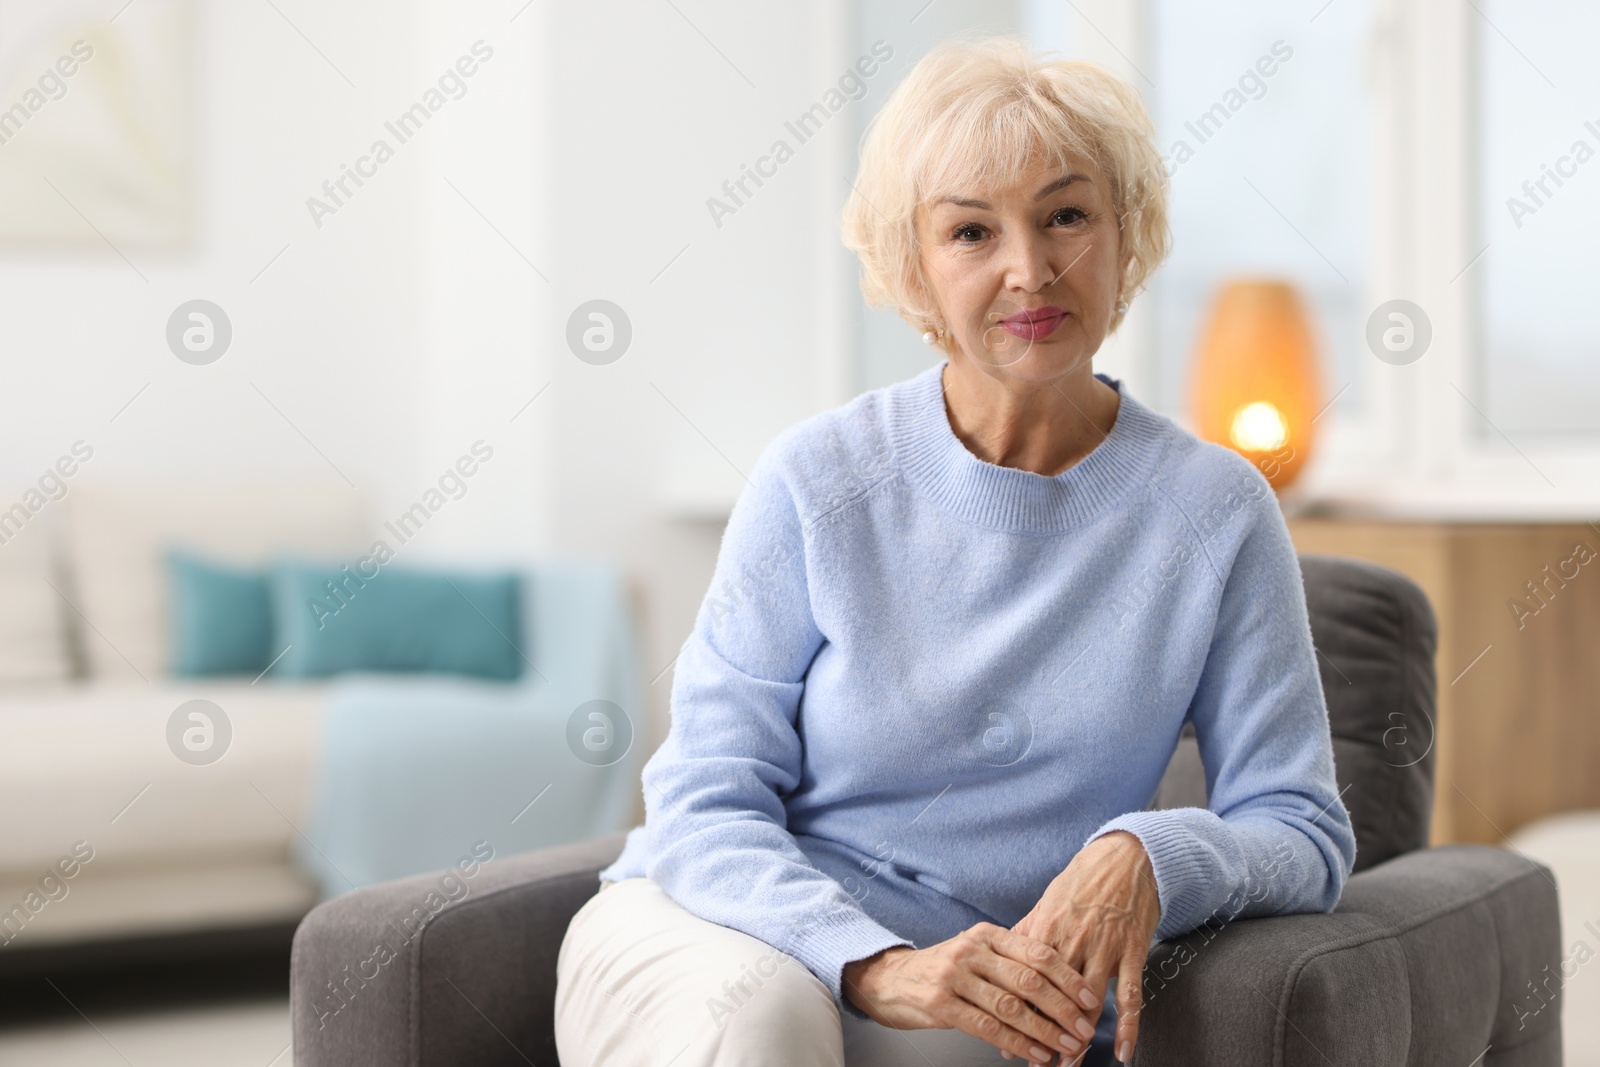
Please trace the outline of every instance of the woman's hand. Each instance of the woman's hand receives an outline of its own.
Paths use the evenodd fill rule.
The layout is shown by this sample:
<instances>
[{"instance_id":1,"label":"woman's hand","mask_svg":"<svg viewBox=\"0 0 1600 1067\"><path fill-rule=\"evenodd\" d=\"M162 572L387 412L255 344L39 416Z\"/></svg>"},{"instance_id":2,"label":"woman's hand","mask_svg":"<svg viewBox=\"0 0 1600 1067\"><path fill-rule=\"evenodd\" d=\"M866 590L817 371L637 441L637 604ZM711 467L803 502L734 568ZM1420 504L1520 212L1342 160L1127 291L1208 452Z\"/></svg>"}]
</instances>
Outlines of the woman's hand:
<instances>
[{"instance_id":1,"label":"woman's hand","mask_svg":"<svg viewBox=\"0 0 1600 1067\"><path fill-rule=\"evenodd\" d=\"M899 946L846 965L843 974L845 996L876 1022L895 1029L959 1029L1007 1053L1040 1064L1049 1064L1057 1053L1065 1049L1068 1061L1085 1048L1093 1030L1091 1011L1096 1015L1103 1000L1054 948L1027 936L990 923L980 923L944 942L919 950Z\"/></svg>"},{"instance_id":2,"label":"woman's hand","mask_svg":"<svg viewBox=\"0 0 1600 1067\"><path fill-rule=\"evenodd\" d=\"M1058 949L1067 965L1083 975L1089 988L1097 994L1097 1005L1091 1016L1097 1020L1109 977L1116 973L1118 1024L1114 1051L1119 1062L1130 1062L1136 1041L1142 1000L1142 975L1150 944L1161 915L1159 895L1151 863L1142 843L1131 832L1115 831L1093 841L1075 856L1065 871L1055 878L1034 908L1014 927L1015 931Z\"/></svg>"}]
</instances>

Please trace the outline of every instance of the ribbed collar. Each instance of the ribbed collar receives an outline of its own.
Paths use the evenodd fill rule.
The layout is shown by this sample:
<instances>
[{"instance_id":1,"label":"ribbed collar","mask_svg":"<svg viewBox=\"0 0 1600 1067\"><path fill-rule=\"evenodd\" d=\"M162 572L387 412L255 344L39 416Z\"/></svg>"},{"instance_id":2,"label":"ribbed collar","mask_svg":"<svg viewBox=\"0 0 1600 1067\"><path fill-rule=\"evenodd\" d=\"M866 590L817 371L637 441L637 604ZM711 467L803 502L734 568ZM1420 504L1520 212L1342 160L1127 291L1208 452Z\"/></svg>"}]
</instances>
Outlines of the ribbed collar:
<instances>
[{"instance_id":1,"label":"ribbed collar","mask_svg":"<svg viewBox=\"0 0 1600 1067\"><path fill-rule=\"evenodd\" d=\"M946 412L942 376L947 360L890 390L887 412L890 434L899 463L906 476L944 510L983 526L1020 532L1057 533L1089 523L1118 505L1129 492L1145 485L1169 439L1168 422L1123 391L1121 381L1098 373L1095 377L1118 391L1122 402L1111 433L1079 462L1054 477L992 464L972 454L953 432Z\"/></svg>"}]
</instances>

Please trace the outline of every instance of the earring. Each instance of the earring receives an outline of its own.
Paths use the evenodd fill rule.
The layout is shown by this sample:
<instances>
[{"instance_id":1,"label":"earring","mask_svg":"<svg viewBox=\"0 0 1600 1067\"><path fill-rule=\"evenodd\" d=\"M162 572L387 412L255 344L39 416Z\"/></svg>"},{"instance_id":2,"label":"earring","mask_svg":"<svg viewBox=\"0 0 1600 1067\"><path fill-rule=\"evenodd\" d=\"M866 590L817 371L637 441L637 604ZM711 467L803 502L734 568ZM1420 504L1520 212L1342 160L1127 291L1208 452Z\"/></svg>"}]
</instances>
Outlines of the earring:
<instances>
[{"instance_id":1,"label":"earring","mask_svg":"<svg viewBox=\"0 0 1600 1067\"><path fill-rule=\"evenodd\" d=\"M1129 309L1129 303L1125 300L1119 300L1116 306L1116 310L1118 314L1125 314Z\"/></svg>"},{"instance_id":2,"label":"earring","mask_svg":"<svg viewBox=\"0 0 1600 1067\"><path fill-rule=\"evenodd\" d=\"M937 342L939 334L936 331L930 330L922 333L922 339L926 345L933 345Z\"/></svg>"}]
</instances>

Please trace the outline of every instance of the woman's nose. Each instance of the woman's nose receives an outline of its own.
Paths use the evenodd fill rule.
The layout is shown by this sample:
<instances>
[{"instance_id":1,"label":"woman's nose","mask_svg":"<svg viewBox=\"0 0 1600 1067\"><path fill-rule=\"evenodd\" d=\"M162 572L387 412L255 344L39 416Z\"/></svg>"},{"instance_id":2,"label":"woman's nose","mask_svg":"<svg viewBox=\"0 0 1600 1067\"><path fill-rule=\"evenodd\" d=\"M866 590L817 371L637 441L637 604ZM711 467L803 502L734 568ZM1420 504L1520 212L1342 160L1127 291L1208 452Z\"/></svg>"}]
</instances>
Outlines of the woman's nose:
<instances>
[{"instance_id":1,"label":"woman's nose","mask_svg":"<svg viewBox=\"0 0 1600 1067\"><path fill-rule=\"evenodd\" d=\"M1006 239L1008 243L1004 260L1006 275L1004 282L1006 287L1032 292L1038 291L1053 281L1056 275L1050 260L1052 249L1050 243L1041 235L1030 233L1017 234L1014 230Z\"/></svg>"}]
</instances>

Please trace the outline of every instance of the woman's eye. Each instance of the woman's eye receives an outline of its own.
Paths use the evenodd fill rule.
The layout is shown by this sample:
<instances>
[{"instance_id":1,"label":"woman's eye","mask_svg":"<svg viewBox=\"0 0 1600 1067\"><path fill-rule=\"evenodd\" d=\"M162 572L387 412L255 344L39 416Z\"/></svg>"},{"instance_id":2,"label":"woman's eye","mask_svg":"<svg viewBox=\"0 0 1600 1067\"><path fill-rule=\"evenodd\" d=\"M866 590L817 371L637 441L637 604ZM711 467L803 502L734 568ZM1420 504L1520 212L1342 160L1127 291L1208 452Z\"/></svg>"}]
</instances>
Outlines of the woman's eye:
<instances>
[{"instance_id":1,"label":"woman's eye","mask_svg":"<svg viewBox=\"0 0 1600 1067\"><path fill-rule=\"evenodd\" d=\"M1087 218L1087 214L1082 209L1075 208L1064 208L1058 211L1052 216L1053 220L1064 220L1064 224L1071 224L1081 220Z\"/></svg>"},{"instance_id":2,"label":"woman's eye","mask_svg":"<svg viewBox=\"0 0 1600 1067\"><path fill-rule=\"evenodd\" d=\"M982 237L982 228L974 224L967 224L958 228L953 232L952 236L956 241L964 243L972 243Z\"/></svg>"}]
</instances>

